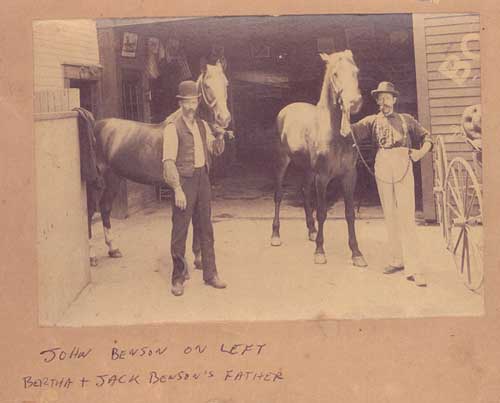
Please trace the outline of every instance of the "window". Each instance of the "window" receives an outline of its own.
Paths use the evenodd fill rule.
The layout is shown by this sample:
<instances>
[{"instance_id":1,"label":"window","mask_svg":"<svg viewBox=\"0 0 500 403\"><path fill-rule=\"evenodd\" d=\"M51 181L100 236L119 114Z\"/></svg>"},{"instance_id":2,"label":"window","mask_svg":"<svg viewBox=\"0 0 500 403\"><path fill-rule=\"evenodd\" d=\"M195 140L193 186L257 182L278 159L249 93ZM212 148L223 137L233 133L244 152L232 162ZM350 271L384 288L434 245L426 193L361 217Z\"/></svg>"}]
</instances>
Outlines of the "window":
<instances>
[{"instance_id":1,"label":"window","mask_svg":"<svg viewBox=\"0 0 500 403\"><path fill-rule=\"evenodd\" d=\"M142 92L141 76L139 72L124 71L122 82L122 111L124 119L139 121L143 121L143 112L144 110Z\"/></svg>"}]
</instances>

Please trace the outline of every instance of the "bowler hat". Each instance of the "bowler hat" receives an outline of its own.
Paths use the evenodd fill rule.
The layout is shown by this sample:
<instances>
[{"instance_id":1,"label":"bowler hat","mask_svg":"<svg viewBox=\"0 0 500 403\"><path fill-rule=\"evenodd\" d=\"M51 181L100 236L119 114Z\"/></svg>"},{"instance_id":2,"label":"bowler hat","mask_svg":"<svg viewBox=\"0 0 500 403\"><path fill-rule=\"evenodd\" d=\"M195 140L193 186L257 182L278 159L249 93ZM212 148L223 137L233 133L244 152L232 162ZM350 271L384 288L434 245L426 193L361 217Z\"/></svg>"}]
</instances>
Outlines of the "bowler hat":
<instances>
[{"instance_id":1,"label":"bowler hat","mask_svg":"<svg viewBox=\"0 0 500 403\"><path fill-rule=\"evenodd\" d=\"M394 95L394 96L398 96L400 94L399 93L395 88L394 84L390 82L385 81L381 82L380 82L377 88L377 89L371 91L372 96L376 97L379 93L390 93Z\"/></svg>"},{"instance_id":2,"label":"bowler hat","mask_svg":"<svg viewBox=\"0 0 500 403\"><path fill-rule=\"evenodd\" d=\"M185 81L183 81L179 84L178 89L178 93L176 97L180 99L195 99L199 97L198 89L197 86L196 82L189 80Z\"/></svg>"}]
</instances>

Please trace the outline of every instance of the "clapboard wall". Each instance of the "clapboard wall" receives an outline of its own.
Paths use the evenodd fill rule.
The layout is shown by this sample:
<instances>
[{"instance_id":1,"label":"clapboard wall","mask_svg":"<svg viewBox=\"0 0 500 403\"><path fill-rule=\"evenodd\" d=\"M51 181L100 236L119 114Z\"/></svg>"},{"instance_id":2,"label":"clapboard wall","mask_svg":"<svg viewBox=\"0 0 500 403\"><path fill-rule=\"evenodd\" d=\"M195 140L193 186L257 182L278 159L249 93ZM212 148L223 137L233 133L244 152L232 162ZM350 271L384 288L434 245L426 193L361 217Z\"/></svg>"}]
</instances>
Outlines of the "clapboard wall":
<instances>
[{"instance_id":1,"label":"clapboard wall","mask_svg":"<svg viewBox=\"0 0 500 403\"><path fill-rule=\"evenodd\" d=\"M419 118L423 125L430 129L434 137L443 136L448 154L448 161L459 155L472 162L471 147L456 134L460 131L461 115L467 106L480 103L480 23L479 14L414 14L413 19L416 65ZM424 197L424 214L427 219L435 219L435 209L432 191L434 174L431 156L422 161Z\"/></svg>"},{"instance_id":2,"label":"clapboard wall","mask_svg":"<svg viewBox=\"0 0 500 403\"><path fill-rule=\"evenodd\" d=\"M95 21L87 20L49 20L47 21L35 21L33 24L34 70L35 90L46 89L64 88L64 74L63 63L83 65L99 65L99 57L96 26Z\"/></svg>"}]
</instances>

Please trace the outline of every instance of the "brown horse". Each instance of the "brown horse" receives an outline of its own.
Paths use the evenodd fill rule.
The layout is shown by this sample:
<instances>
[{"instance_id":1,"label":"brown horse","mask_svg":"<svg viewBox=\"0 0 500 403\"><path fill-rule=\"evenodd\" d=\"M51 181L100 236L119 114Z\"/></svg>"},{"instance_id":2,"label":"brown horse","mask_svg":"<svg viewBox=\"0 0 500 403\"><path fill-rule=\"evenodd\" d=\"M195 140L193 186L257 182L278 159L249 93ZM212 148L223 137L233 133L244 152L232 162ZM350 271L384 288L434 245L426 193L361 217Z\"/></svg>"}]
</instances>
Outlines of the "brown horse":
<instances>
[{"instance_id":1,"label":"brown horse","mask_svg":"<svg viewBox=\"0 0 500 403\"><path fill-rule=\"evenodd\" d=\"M152 185L165 184L163 177L162 153L163 147L163 132L166 125L181 113L179 109L168 117L163 122L156 124L151 124L115 118L104 119L96 122L94 128L96 144L96 157L99 170L103 176L105 185L102 195L87 194L88 206L89 242L91 237L90 224L96 208L93 200L98 199L103 224L105 239L110 257L122 257L121 251L114 243L112 235L110 218L113 202L119 190L121 179L125 178L141 184ZM227 90L228 82L221 64L218 60L215 64L207 64L202 70L197 82L201 100L198 110L199 116L214 127L226 129L232 118L227 106ZM97 258L90 246L90 262L93 266L97 265Z\"/></svg>"},{"instance_id":2,"label":"brown horse","mask_svg":"<svg viewBox=\"0 0 500 403\"><path fill-rule=\"evenodd\" d=\"M353 265L363 267L367 265L358 247L355 231L354 195L357 173L356 168L357 152L350 137L350 113L357 113L361 107L362 99L358 85L358 70L350 50L329 54L319 54L326 65L326 69L319 101L316 105L305 103L293 103L282 109L277 117L277 126L280 137L276 170L275 207L275 215L273 220L271 246L281 246L279 212L283 194L282 185L284 176L288 166L291 161L304 172L303 190L305 215L310 241L316 241L315 263L320 264L327 263L323 245L324 241L323 228L327 215L326 192L328 183L334 178L340 178L343 187L346 219L348 225L349 245L352 252ZM315 185L316 195L318 230L316 230L311 197L312 186Z\"/></svg>"}]
</instances>

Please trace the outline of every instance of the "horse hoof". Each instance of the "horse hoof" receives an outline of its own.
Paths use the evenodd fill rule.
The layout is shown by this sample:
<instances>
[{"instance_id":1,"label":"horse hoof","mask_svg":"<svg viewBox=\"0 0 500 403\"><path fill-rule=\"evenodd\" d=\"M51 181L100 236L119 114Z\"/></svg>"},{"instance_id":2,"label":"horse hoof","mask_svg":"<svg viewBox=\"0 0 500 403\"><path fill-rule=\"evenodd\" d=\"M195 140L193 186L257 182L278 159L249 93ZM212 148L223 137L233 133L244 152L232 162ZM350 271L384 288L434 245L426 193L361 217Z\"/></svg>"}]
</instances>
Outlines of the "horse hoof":
<instances>
[{"instance_id":1,"label":"horse hoof","mask_svg":"<svg viewBox=\"0 0 500 403\"><path fill-rule=\"evenodd\" d=\"M122 256L122 254L120 250L118 249L108 250L108 255L112 258L121 258Z\"/></svg>"},{"instance_id":2,"label":"horse hoof","mask_svg":"<svg viewBox=\"0 0 500 403\"><path fill-rule=\"evenodd\" d=\"M310 232L309 235L309 239L311 242L315 242L317 237L317 232Z\"/></svg>"},{"instance_id":3,"label":"horse hoof","mask_svg":"<svg viewBox=\"0 0 500 403\"><path fill-rule=\"evenodd\" d=\"M92 267L96 267L98 265L98 261L97 257L90 257L90 266Z\"/></svg>"},{"instance_id":4,"label":"horse hoof","mask_svg":"<svg viewBox=\"0 0 500 403\"><path fill-rule=\"evenodd\" d=\"M354 266L359 267L367 267L368 265L363 256L356 256L352 257L352 262Z\"/></svg>"},{"instance_id":5,"label":"horse hoof","mask_svg":"<svg viewBox=\"0 0 500 403\"><path fill-rule=\"evenodd\" d=\"M281 246L281 241L279 237L272 237L271 242L271 246Z\"/></svg>"},{"instance_id":6,"label":"horse hoof","mask_svg":"<svg viewBox=\"0 0 500 403\"><path fill-rule=\"evenodd\" d=\"M316 253L314 256L314 263L317 264L326 264L327 262L327 260L325 254L320 253Z\"/></svg>"}]
</instances>

